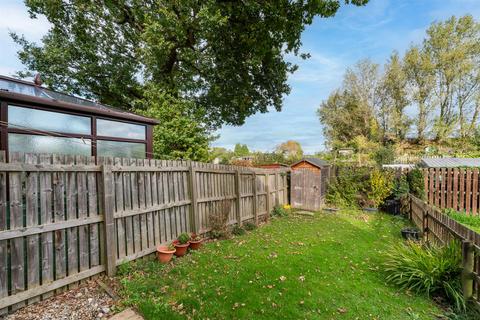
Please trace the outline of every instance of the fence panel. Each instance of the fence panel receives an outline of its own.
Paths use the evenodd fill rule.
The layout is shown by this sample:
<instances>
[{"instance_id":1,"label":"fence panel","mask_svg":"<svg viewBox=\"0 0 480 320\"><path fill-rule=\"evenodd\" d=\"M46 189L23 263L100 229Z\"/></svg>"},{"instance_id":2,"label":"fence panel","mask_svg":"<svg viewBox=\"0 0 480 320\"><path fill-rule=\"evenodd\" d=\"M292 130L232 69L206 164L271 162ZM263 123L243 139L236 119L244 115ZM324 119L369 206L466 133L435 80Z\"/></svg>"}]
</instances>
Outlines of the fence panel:
<instances>
[{"instance_id":1,"label":"fence panel","mask_svg":"<svg viewBox=\"0 0 480 320\"><path fill-rule=\"evenodd\" d=\"M257 223L267 217L274 205L281 205L287 202L288 191L286 170L272 170L215 165L195 162L114 158L99 158L76 156L24 154L11 153L8 164L0 153L0 315L25 305L49 297L56 292L60 292L82 280L106 271L113 275L117 265L154 252L159 244L171 241L183 232L207 233L210 229L209 216L221 210L227 210L230 225L251 221Z\"/></svg>"},{"instance_id":2,"label":"fence panel","mask_svg":"<svg viewBox=\"0 0 480 320\"><path fill-rule=\"evenodd\" d=\"M445 244L453 240L457 240L462 242L463 267L462 278L463 289L464 295L467 299L471 298L480 304L480 234L475 232L447 216L437 208L411 195L410 196L410 208L409 215L411 220L423 233L423 238L428 241L440 244Z\"/></svg>"},{"instance_id":3,"label":"fence panel","mask_svg":"<svg viewBox=\"0 0 480 320\"><path fill-rule=\"evenodd\" d=\"M441 209L450 208L459 211L464 211L469 214L476 215L480 214L480 186L478 182L479 176L479 169L475 168L432 168L423 170L425 187L425 198L428 203Z\"/></svg>"}]
</instances>

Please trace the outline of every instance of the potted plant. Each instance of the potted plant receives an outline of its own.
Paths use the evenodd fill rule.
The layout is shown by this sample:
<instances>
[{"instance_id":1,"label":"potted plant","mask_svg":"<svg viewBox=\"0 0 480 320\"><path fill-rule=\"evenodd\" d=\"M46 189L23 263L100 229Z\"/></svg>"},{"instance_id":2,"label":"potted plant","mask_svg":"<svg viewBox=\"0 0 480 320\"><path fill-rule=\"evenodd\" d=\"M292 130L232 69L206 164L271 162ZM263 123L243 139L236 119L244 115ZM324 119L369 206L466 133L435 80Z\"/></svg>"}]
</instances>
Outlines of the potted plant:
<instances>
[{"instance_id":1,"label":"potted plant","mask_svg":"<svg viewBox=\"0 0 480 320\"><path fill-rule=\"evenodd\" d=\"M175 247L171 242L169 245L165 246L158 246L157 249L157 257L159 262L163 264L165 264L169 262L172 258L173 255L176 251Z\"/></svg>"},{"instance_id":2,"label":"potted plant","mask_svg":"<svg viewBox=\"0 0 480 320\"><path fill-rule=\"evenodd\" d=\"M197 233L192 233L190 237L190 248L193 250L198 250L202 246L203 240L200 235L195 234Z\"/></svg>"},{"instance_id":3,"label":"potted plant","mask_svg":"<svg viewBox=\"0 0 480 320\"><path fill-rule=\"evenodd\" d=\"M176 256L180 257L185 255L189 246L189 243L190 237L188 233L183 233L178 236L178 238L173 243L175 247L176 250L175 253Z\"/></svg>"}]
</instances>

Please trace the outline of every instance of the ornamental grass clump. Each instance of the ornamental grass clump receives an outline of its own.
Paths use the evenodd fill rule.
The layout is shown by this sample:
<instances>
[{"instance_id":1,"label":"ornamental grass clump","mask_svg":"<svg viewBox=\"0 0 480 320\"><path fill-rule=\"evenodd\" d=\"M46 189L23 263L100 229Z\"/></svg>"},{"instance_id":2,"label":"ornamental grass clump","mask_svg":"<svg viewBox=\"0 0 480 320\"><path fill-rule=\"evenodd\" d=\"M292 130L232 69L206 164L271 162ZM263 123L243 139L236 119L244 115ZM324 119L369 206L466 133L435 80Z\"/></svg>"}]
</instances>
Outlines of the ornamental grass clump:
<instances>
[{"instance_id":1,"label":"ornamental grass clump","mask_svg":"<svg viewBox=\"0 0 480 320\"><path fill-rule=\"evenodd\" d=\"M436 296L444 298L449 303L457 310L461 311L465 310L466 304L462 294L460 278L461 270L461 249L458 242L453 241L444 246L429 245L410 241L393 246L386 256L386 260L382 266L387 275L386 281L403 289L430 296Z\"/></svg>"}]
</instances>

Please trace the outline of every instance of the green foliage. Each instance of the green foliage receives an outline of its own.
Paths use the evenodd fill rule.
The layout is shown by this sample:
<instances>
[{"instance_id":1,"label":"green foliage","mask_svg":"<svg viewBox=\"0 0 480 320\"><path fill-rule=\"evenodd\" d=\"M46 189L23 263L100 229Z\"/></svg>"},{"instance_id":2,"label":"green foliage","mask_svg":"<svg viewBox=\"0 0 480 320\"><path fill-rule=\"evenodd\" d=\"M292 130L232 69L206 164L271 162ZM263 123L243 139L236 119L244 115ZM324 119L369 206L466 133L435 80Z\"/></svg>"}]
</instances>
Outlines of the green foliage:
<instances>
[{"instance_id":1,"label":"green foliage","mask_svg":"<svg viewBox=\"0 0 480 320\"><path fill-rule=\"evenodd\" d=\"M190 235L187 233L181 233L177 238L178 242L181 244L186 244L188 243L190 239Z\"/></svg>"},{"instance_id":2,"label":"green foliage","mask_svg":"<svg viewBox=\"0 0 480 320\"><path fill-rule=\"evenodd\" d=\"M194 108L192 102L180 98L176 98L155 87L150 87L144 91L144 100L137 100L136 107L138 112L146 116L157 119L160 123L153 128L153 149L155 158L170 159L187 159L199 161L204 161L208 160L209 154L209 144L213 139L210 129L201 124L201 117L192 112Z\"/></svg>"},{"instance_id":3,"label":"green foliage","mask_svg":"<svg viewBox=\"0 0 480 320\"><path fill-rule=\"evenodd\" d=\"M255 223L251 222L245 222L243 226L246 231L252 231L256 229L257 227Z\"/></svg>"},{"instance_id":4,"label":"green foliage","mask_svg":"<svg viewBox=\"0 0 480 320\"><path fill-rule=\"evenodd\" d=\"M234 151L234 155L238 157L247 156L251 153L250 152L247 145L246 144L242 144L238 143L235 146Z\"/></svg>"},{"instance_id":5,"label":"green foliage","mask_svg":"<svg viewBox=\"0 0 480 320\"><path fill-rule=\"evenodd\" d=\"M385 146L381 147L376 151L373 154L373 158L378 165L389 164L393 163L395 158L395 152L392 146L388 145L390 146Z\"/></svg>"},{"instance_id":6,"label":"green foliage","mask_svg":"<svg viewBox=\"0 0 480 320\"><path fill-rule=\"evenodd\" d=\"M292 163L299 160L303 157L303 151L301 146L299 142L291 140L289 140L277 146L276 151L276 153L280 154L285 158L288 163Z\"/></svg>"},{"instance_id":7,"label":"green foliage","mask_svg":"<svg viewBox=\"0 0 480 320\"><path fill-rule=\"evenodd\" d=\"M475 231L480 233L480 217L467 214L466 212L460 212L453 210L455 209L448 208L444 209L445 215L446 214L453 219Z\"/></svg>"},{"instance_id":8,"label":"green foliage","mask_svg":"<svg viewBox=\"0 0 480 320\"><path fill-rule=\"evenodd\" d=\"M423 174L421 170L417 168L414 169L407 173L407 179L409 186L410 193L421 199L425 199L425 190L424 179Z\"/></svg>"},{"instance_id":9,"label":"green foliage","mask_svg":"<svg viewBox=\"0 0 480 320\"><path fill-rule=\"evenodd\" d=\"M381 205L388 196L392 194L392 190L394 186L393 175L388 171L382 171L378 169L375 169L371 172L369 181L370 185L367 193L369 198L373 203L377 207Z\"/></svg>"},{"instance_id":10,"label":"green foliage","mask_svg":"<svg viewBox=\"0 0 480 320\"><path fill-rule=\"evenodd\" d=\"M343 3L364 5L367 0L298 1L267 2L263 1L159 1L51 1L27 0L26 5L32 18L43 14L52 26L39 45L13 33L12 37L21 48L19 58L29 71L37 71L41 73L47 85L67 92L80 94L120 108L131 109L134 101L144 99L144 88L147 83L193 103L193 112L203 114L204 122L217 127L225 123L241 125L247 117L258 112L267 112L269 107L281 111L283 96L289 92L288 75L296 70L297 66L285 60L289 53L305 59L308 55L299 53L301 44L300 37L306 25L311 24L315 16L332 17Z\"/></svg>"},{"instance_id":11,"label":"green foliage","mask_svg":"<svg viewBox=\"0 0 480 320\"><path fill-rule=\"evenodd\" d=\"M363 59L345 72L342 85L331 92L328 98L319 105L318 114L328 145L333 148L346 147L354 147L354 137L363 137L373 143L392 143L401 148L408 144L426 146L430 146L431 141L442 149L450 141L454 142L453 149L468 153L479 151L477 130L480 113L480 96L478 76L480 72L480 23L469 14L458 18L454 16L444 21L434 21L427 30L425 38L417 45L412 45L403 56L394 51L383 68L367 59ZM405 111L408 105L414 106L416 113L410 117ZM406 135L413 131L417 134L413 139ZM425 149L419 148L418 153L422 154Z\"/></svg>"},{"instance_id":12,"label":"green foliage","mask_svg":"<svg viewBox=\"0 0 480 320\"><path fill-rule=\"evenodd\" d=\"M276 217L285 217L289 215L289 210L286 209L282 206L278 205L274 207L271 213L271 216Z\"/></svg>"},{"instance_id":13,"label":"green foliage","mask_svg":"<svg viewBox=\"0 0 480 320\"><path fill-rule=\"evenodd\" d=\"M246 234L246 231L243 227L236 225L232 228L232 234L238 236L240 236Z\"/></svg>"},{"instance_id":14,"label":"green foliage","mask_svg":"<svg viewBox=\"0 0 480 320\"><path fill-rule=\"evenodd\" d=\"M369 188L369 176L370 168L362 167L339 167L337 171L337 175L327 188L326 200L328 204L338 207L345 208L355 208L360 205L359 201L363 192Z\"/></svg>"},{"instance_id":15,"label":"green foliage","mask_svg":"<svg viewBox=\"0 0 480 320\"><path fill-rule=\"evenodd\" d=\"M403 174L401 174L400 176L395 179L393 190L394 199L399 200L406 197L410 191L408 180L407 181L407 176Z\"/></svg>"},{"instance_id":16,"label":"green foliage","mask_svg":"<svg viewBox=\"0 0 480 320\"><path fill-rule=\"evenodd\" d=\"M441 247L424 245L419 243L409 241L405 244L401 243L394 246L388 251L383 267L387 275L386 280L391 283L401 288L429 295L441 295L448 299L454 306L458 310L465 310L465 302L461 290L460 278L461 270L461 250L458 243L452 242L445 246Z\"/></svg>"}]
</instances>

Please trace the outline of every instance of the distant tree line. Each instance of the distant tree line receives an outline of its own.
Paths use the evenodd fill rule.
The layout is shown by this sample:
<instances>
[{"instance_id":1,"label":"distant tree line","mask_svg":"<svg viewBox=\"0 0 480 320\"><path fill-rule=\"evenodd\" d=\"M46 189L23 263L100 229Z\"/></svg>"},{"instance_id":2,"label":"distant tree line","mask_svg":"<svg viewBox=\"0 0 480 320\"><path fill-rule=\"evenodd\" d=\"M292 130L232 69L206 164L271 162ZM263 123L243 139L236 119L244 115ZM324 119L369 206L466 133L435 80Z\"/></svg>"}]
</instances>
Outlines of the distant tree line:
<instances>
[{"instance_id":1,"label":"distant tree line","mask_svg":"<svg viewBox=\"0 0 480 320\"><path fill-rule=\"evenodd\" d=\"M421 44L413 45L402 55L394 51L383 67L367 59L361 60L353 67L348 69L344 76L342 86L331 93L327 100L323 101L318 110L318 115L323 127L328 146L334 148L353 146L368 149L375 145L389 145L405 143L422 144L427 141L439 144L452 139L467 141L475 143L478 139L478 124L480 108L480 24L469 15L460 18L452 17L446 21L433 23L426 32L426 36Z\"/></svg>"}]
</instances>

